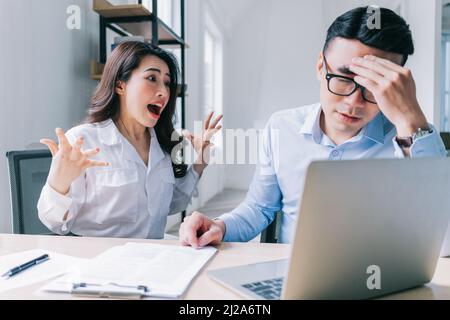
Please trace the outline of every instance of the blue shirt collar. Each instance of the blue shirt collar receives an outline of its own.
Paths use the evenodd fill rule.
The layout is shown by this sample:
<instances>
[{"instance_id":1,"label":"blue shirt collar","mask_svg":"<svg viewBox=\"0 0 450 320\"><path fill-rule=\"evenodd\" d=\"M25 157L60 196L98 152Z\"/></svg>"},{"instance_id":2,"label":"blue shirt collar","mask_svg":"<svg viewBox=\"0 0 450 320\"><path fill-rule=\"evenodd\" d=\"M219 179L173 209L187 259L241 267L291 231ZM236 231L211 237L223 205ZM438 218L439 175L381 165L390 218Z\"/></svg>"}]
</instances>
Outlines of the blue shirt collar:
<instances>
[{"instance_id":1,"label":"blue shirt collar","mask_svg":"<svg viewBox=\"0 0 450 320\"><path fill-rule=\"evenodd\" d=\"M385 141L385 137L388 132L393 128L393 126L385 117L380 111L378 114L366 127L365 137L377 143L384 145Z\"/></svg>"},{"instance_id":2,"label":"blue shirt collar","mask_svg":"<svg viewBox=\"0 0 450 320\"><path fill-rule=\"evenodd\" d=\"M304 122L299 133L301 134L308 135L312 135L313 138L316 143L320 143L320 142L322 138L322 131L320 127L320 117L322 110L321 106L319 103L316 108L314 108L312 112L309 113Z\"/></svg>"}]
</instances>

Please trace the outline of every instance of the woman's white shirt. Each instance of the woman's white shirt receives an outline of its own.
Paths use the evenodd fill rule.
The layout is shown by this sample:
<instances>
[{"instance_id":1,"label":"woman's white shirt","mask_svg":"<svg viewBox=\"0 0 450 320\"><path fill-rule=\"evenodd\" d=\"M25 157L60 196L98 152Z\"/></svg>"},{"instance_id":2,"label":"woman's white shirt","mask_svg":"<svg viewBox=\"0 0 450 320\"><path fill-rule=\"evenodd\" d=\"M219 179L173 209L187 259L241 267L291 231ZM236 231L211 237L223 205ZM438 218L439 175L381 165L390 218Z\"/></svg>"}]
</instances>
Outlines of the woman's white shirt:
<instances>
[{"instance_id":1,"label":"woman's white shirt","mask_svg":"<svg viewBox=\"0 0 450 320\"><path fill-rule=\"evenodd\" d=\"M80 135L84 138L83 149L100 148L101 152L92 159L110 162L110 166L89 168L72 184L68 195L62 195L46 184L41 193L37 208L40 220L52 231L59 234L73 233L82 236L149 238L158 239L163 237L168 215L185 210L196 190L199 175L190 167L183 178L174 178L171 157L160 148L154 129L150 129L151 137L148 168L144 163L134 147L123 137L111 119L100 123L80 125L69 130L66 135L72 145ZM63 217L68 211L68 217L64 222Z\"/></svg>"}]
</instances>

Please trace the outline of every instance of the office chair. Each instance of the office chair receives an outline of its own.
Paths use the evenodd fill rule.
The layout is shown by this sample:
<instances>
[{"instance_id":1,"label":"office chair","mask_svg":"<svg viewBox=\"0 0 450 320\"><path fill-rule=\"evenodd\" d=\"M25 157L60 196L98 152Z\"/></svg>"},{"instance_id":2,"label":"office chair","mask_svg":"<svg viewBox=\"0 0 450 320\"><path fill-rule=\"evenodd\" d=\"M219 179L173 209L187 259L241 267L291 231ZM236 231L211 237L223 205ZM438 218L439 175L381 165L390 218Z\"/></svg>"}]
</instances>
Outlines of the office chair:
<instances>
[{"instance_id":1,"label":"office chair","mask_svg":"<svg viewBox=\"0 0 450 320\"><path fill-rule=\"evenodd\" d=\"M260 243L278 243L279 239L281 224L281 219L282 213L281 211L276 213L276 217L261 234Z\"/></svg>"},{"instance_id":2,"label":"office chair","mask_svg":"<svg viewBox=\"0 0 450 320\"><path fill-rule=\"evenodd\" d=\"M10 151L6 153L8 161L10 186L11 206L13 233L20 234L52 234L49 229L42 224L38 218L37 203L42 189L45 184L51 164L52 157L50 151L46 150L27 150L25 151Z\"/></svg>"},{"instance_id":3,"label":"office chair","mask_svg":"<svg viewBox=\"0 0 450 320\"><path fill-rule=\"evenodd\" d=\"M441 132L440 135L444 143L445 147L447 151L447 155L449 155L450 145L450 133L448 132Z\"/></svg>"}]
</instances>

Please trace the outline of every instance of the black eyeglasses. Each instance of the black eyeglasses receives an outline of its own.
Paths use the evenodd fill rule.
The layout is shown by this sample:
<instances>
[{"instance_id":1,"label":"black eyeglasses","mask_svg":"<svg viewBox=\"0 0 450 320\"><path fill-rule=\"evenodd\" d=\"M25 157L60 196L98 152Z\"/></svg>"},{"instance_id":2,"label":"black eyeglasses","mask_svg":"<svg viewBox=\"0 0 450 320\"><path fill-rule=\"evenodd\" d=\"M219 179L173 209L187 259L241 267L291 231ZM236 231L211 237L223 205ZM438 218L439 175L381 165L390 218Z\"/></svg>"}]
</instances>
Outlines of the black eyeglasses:
<instances>
[{"instance_id":1,"label":"black eyeglasses","mask_svg":"<svg viewBox=\"0 0 450 320\"><path fill-rule=\"evenodd\" d=\"M364 100L368 102L373 104L377 104L376 100L372 92L357 83L351 78L340 75L329 73L327 65L328 65L327 61L324 54L323 54L325 70L326 70L326 78L328 85L328 90L332 93L339 96L349 96L356 92L359 88L361 90L362 96Z\"/></svg>"}]
</instances>

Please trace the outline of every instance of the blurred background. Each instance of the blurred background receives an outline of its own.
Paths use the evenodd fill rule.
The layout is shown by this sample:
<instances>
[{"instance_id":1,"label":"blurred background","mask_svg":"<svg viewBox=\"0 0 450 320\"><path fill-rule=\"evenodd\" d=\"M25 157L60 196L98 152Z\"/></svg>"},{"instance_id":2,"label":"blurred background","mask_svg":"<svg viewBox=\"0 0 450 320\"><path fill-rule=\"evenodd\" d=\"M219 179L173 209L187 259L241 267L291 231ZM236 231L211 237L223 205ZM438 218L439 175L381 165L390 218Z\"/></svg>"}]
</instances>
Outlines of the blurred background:
<instances>
[{"instance_id":1,"label":"blurred background","mask_svg":"<svg viewBox=\"0 0 450 320\"><path fill-rule=\"evenodd\" d=\"M315 73L315 63L324 42L327 28L338 15L357 6L374 4L393 9L404 17L411 26L416 46L416 53L408 62L416 81L419 101L428 119L442 131L449 131L450 102L449 98L450 76L450 1L436 0L391 0L387 1L321 0L186 0L184 6L184 39L188 46L185 50L185 82L187 86L184 109L186 127L193 131L194 121L202 120L209 109L224 114L223 127L233 129L262 128L272 113L278 110L297 107L318 102L319 88ZM100 62L100 14L94 10L94 0L0 0L0 98L2 114L0 118L0 233L11 233L11 205L8 172L5 154L9 150L42 149L39 140L44 137L55 138L54 129L59 126L67 130L83 121L92 94L98 82L95 76L96 62ZM192 201L189 211L199 209L213 216L226 212L244 199L255 166L239 164L209 166L199 186L199 196ZM182 23L180 0L158 0L158 16L170 30L180 36ZM138 1L102 0L96 5L128 5ZM170 217L167 229L175 234L180 219L179 215ZM117 34L109 30L106 35L107 53ZM79 25L70 19L79 14ZM181 50L175 49L175 53L181 58ZM219 149L224 147L218 142Z\"/></svg>"}]
</instances>

